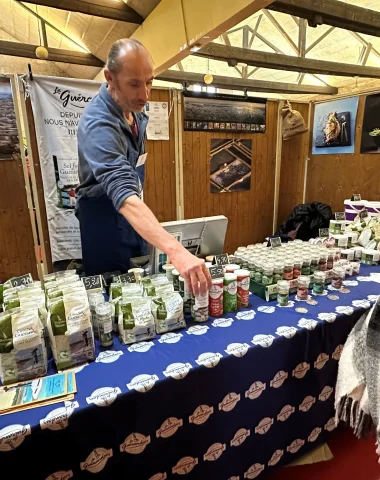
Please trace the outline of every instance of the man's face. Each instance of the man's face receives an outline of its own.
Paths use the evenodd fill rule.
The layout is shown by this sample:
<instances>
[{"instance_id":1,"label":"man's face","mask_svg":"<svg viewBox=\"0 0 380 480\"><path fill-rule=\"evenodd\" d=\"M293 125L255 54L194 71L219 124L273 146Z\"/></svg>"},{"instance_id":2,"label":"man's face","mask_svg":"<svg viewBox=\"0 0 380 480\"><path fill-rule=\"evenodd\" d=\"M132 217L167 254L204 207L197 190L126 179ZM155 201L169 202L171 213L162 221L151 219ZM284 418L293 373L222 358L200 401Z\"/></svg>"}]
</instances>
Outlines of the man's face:
<instances>
[{"instance_id":1,"label":"man's face","mask_svg":"<svg viewBox=\"0 0 380 480\"><path fill-rule=\"evenodd\" d=\"M150 95L153 79L153 64L148 54L143 50L130 50L125 53L121 59L122 65L121 71L115 75L106 70L105 74L110 90L111 94L124 111L131 112L142 112Z\"/></svg>"}]
</instances>

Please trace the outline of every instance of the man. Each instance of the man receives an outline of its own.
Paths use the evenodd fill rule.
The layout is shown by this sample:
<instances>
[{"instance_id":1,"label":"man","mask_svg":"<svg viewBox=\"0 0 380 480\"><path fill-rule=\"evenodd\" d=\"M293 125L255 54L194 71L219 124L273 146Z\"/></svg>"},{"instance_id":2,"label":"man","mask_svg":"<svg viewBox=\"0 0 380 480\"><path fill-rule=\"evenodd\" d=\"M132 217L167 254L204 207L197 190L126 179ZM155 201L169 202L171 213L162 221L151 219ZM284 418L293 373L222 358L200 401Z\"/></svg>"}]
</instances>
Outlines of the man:
<instances>
[{"instance_id":1,"label":"man","mask_svg":"<svg viewBox=\"0 0 380 480\"><path fill-rule=\"evenodd\" d=\"M77 213L80 223L84 269L87 275L97 274L109 271L118 270L125 272L129 267L130 258L144 254L146 247L145 240L167 254L171 261L195 294L205 291L210 281L209 273L203 261L190 254L185 248L163 229L151 211L142 201L145 168L142 156L145 151L145 134L148 118L143 111L149 96L153 80L153 62L148 52L139 41L131 39L123 39L114 43L111 47L104 72L107 83L102 85L99 93L91 102L82 115L78 130L79 176L80 184L77 188Z\"/></svg>"}]
</instances>

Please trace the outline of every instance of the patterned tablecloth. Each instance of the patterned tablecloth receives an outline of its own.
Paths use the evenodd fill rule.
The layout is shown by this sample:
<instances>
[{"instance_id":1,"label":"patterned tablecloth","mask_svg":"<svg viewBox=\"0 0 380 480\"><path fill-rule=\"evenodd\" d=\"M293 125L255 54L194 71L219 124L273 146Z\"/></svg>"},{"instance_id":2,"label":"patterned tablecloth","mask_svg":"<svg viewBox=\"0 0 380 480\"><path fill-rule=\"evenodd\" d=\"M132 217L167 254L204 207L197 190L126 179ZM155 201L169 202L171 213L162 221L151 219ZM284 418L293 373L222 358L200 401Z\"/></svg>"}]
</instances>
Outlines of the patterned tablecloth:
<instances>
[{"instance_id":1,"label":"patterned tablecloth","mask_svg":"<svg viewBox=\"0 0 380 480\"><path fill-rule=\"evenodd\" d=\"M210 320L207 324L189 324L187 329L158 337L151 342L122 346L117 338L113 350L98 352L96 362L77 370L78 391L74 402L43 407L0 417L0 463L2 471L9 467L19 477L37 480L102 478L106 479L157 480L182 478L201 480L232 480L263 477L275 467L290 462L325 440L334 427L334 389L341 350L348 334L359 317L372 305L380 291L380 267L362 267L361 276L347 280L342 293L328 290L325 296L313 297L307 302L293 302L289 308L278 308L275 302L267 303L254 296L250 296L251 306L238 314Z\"/></svg>"}]
</instances>

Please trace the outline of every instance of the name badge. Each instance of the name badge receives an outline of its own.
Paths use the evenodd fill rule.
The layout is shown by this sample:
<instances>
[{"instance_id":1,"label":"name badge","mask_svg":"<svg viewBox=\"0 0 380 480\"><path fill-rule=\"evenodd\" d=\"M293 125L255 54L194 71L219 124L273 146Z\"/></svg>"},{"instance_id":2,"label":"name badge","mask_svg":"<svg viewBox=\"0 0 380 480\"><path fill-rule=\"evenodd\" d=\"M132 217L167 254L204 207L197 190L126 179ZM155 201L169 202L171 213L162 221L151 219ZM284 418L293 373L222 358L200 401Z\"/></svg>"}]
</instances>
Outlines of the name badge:
<instances>
[{"instance_id":1,"label":"name badge","mask_svg":"<svg viewBox=\"0 0 380 480\"><path fill-rule=\"evenodd\" d=\"M145 154L140 155L137 162L136 167L136 168L144 165L146 161L147 157L147 153L143 153Z\"/></svg>"}]
</instances>

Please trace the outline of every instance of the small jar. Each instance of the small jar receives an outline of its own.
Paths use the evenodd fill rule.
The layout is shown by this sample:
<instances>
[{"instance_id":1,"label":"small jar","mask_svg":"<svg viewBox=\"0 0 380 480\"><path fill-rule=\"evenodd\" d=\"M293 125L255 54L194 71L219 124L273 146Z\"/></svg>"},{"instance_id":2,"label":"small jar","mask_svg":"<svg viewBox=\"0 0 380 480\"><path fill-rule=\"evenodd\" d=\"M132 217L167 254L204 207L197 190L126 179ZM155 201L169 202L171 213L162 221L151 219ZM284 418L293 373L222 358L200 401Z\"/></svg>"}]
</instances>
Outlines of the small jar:
<instances>
[{"instance_id":1,"label":"small jar","mask_svg":"<svg viewBox=\"0 0 380 480\"><path fill-rule=\"evenodd\" d=\"M341 258L341 249L339 248L334 248L333 250L335 254L334 257L334 262L336 262L340 260Z\"/></svg>"},{"instance_id":2,"label":"small jar","mask_svg":"<svg viewBox=\"0 0 380 480\"><path fill-rule=\"evenodd\" d=\"M325 279L326 277L324 272L322 271L317 271L314 273L313 284L313 293L317 295L322 295L324 291Z\"/></svg>"},{"instance_id":3,"label":"small jar","mask_svg":"<svg viewBox=\"0 0 380 480\"><path fill-rule=\"evenodd\" d=\"M170 264L166 264L162 266L162 268L164 271L168 280L171 282L173 282L173 275L172 273L175 269L174 265Z\"/></svg>"},{"instance_id":4,"label":"small jar","mask_svg":"<svg viewBox=\"0 0 380 480\"><path fill-rule=\"evenodd\" d=\"M263 269L263 267L260 261L257 261L256 264L255 276L254 278L256 283L261 283L262 279Z\"/></svg>"},{"instance_id":5,"label":"small jar","mask_svg":"<svg viewBox=\"0 0 380 480\"><path fill-rule=\"evenodd\" d=\"M309 256L305 256L303 259L302 264L302 275L309 276L311 273L311 261Z\"/></svg>"},{"instance_id":6,"label":"small jar","mask_svg":"<svg viewBox=\"0 0 380 480\"><path fill-rule=\"evenodd\" d=\"M294 279L298 278L301 274L302 268L302 258L298 257L297 256L294 260L293 271L293 279Z\"/></svg>"},{"instance_id":7,"label":"small jar","mask_svg":"<svg viewBox=\"0 0 380 480\"><path fill-rule=\"evenodd\" d=\"M93 329L94 335L97 339L99 337L98 322L96 312L96 308L98 304L102 304L105 302L103 294L99 292L93 292L95 293L90 293L88 296L89 307L91 315L91 321Z\"/></svg>"},{"instance_id":8,"label":"small jar","mask_svg":"<svg viewBox=\"0 0 380 480\"><path fill-rule=\"evenodd\" d=\"M318 270L322 271L326 271L327 269L327 254L323 252L323 253L320 254L319 259L318 266Z\"/></svg>"},{"instance_id":9,"label":"small jar","mask_svg":"<svg viewBox=\"0 0 380 480\"><path fill-rule=\"evenodd\" d=\"M261 283L265 286L268 286L273 284L273 279L274 265L271 263L269 263L263 266L263 272L262 279Z\"/></svg>"},{"instance_id":10,"label":"small jar","mask_svg":"<svg viewBox=\"0 0 380 480\"><path fill-rule=\"evenodd\" d=\"M341 258L343 259L347 259L349 261L353 261L355 256L355 254L354 250L348 249L346 249L341 251Z\"/></svg>"},{"instance_id":11,"label":"small jar","mask_svg":"<svg viewBox=\"0 0 380 480\"><path fill-rule=\"evenodd\" d=\"M319 263L319 259L320 257L318 253L313 253L311 257L310 272L312 274L314 274L315 271L318 270Z\"/></svg>"},{"instance_id":12,"label":"small jar","mask_svg":"<svg viewBox=\"0 0 380 480\"><path fill-rule=\"evenodd\" d=\"M250 278L254 280L256 268L255 266L255 262L253 258L251 258L248 263L248 270L250 273Z\"/></svg>"},{"instance_id":13,"label":"small jar","mask_svg":"<svg viewBox=\"0 0 380 480\"><path fill-rule=\"evenodd\" d=\"M283 279L284 267L284 263L281 261L276 261L274 264L273 279L273 283L276 284Z\"/></svg>"},{"instance_id":14,"label":"small jar","mask_svg":"<svg viewBox=\"0 0 380 480\"><path fill-rule=\"evenodd\" d=\"M358 275L360 272L360 263L358 262L353 262L352 261L351 266L353 270L352 274L354 275Z\"/></svg>"},{"instance_id":15,"label":"small jar","mask_svg":"<svg viewBox=\"0 0 380 480\"><path fill-rule=\"evenodd\" d=\"M340 266L336 266L333 270L332 285L333 288L339 290L341 289L343 285L343 281L345 278L345 268Z\"/></svg>"},{"instance_id":16,"label":"small jar","mask_svg":"<svg viewBox=\"0 0 380 480\"><path fill-rule=\"evenodd\" d=\"M335 251L330 249L329 249L327 259L327 270L332 270L334 265L335 257Z\"/></svg>"},{"instance_id":17,"label":"small jar","mask_svg":"<svg viewBox=\"0 0 380 480\"><path fill-rule=\"evenodd\" d=\"M297 296L299 300L307 300L308 298L308 291L310 283L310 278L306 276L300 276L297 280Z\"/></svg>"},{"instance_id":18,"label":"small jar","mask_svg":"<svg viewBox=\"0 0 380 480\"><path fill-rule=\"evenodd\" d=\"M289 295L290 285L288 281L284 280L281 280L277 282L277 299L279 306L287 306L289 302Z\"/></svg>"},{"instance_id":19,"label":"small jar","mask_svg":"<svg viewBox=\"0 0 380 480\"><path fill-rule=\"evenodd\" d=\"M241 268L240 267L240 266L236 264L229 264L225 266L225 272L228 273L233 273Z\"/></svg>"},{"instance_id":20,"label":"small jar","mask_svg":"<svg viewBox=\"0 0 380 480\"><path fill-rule=\"evenodd\" d=\"M293 271L294 263L292 259L288 258L286 258L284 264L283 279L288 281L293 279Z\"/></svg>"},{"instance_id":21,"label":"small jar","mask_svg":"<svg viewBox=\"0 0 380 480\"><path fill-rule=\"evenodd\" d=\"M108 303L100 303L96 305L96 313L98 324L98 328L100 343L100 347L109 347L113 345L113 309L111 304L107 302Z\"/></svg>"}]
</instances>

